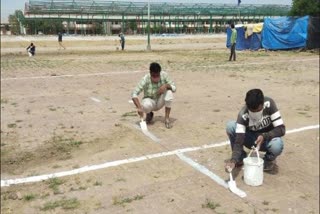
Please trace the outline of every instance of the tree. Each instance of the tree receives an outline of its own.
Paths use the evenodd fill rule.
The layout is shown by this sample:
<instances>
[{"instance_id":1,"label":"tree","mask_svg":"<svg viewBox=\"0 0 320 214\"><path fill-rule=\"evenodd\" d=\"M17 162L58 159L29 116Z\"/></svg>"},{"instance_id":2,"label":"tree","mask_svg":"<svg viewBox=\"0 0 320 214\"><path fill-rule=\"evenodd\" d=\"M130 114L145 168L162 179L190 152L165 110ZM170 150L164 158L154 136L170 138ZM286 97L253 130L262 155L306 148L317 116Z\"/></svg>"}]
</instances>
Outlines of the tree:
<instances>
[{"instance_id":1,"label":"tree","mask_svg":"<svg viewBox=\"0 0 320 214\"><path fill-rule=\"evenodd\" d=\"M22 11L16 10L14 14L9 15L8 19L10 27L11 27L11 33L16 35L20 34L20 25L19 21L21 20L17 19L20 17L20 12Z\"/></svg>"},{"instance_id":2,"label":"tree","mask_svg":"<svg viewBox=\"0 0 320 214\"><path fill-rule=\"evenodd\" d=\"M290 16L303 16L308 15L318 17L320 16L320 1L318 0L293 0L292 7L289 13Z\"/></svg>"}]
</instances>

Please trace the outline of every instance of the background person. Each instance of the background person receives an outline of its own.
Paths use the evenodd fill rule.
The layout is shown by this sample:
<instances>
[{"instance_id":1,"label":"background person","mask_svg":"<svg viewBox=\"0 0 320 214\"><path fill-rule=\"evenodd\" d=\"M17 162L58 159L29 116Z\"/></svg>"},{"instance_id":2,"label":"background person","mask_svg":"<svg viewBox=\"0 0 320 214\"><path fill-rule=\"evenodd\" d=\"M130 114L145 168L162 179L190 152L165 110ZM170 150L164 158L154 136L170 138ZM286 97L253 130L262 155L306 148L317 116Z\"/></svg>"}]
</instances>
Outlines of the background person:
<instances>
[{"instance_id":1,"label":"background person","mask_svg":"<svg viewBox=\"0 0 320 214\"><path fill-rule=\"evenodd\" d=\"M229 59L230 62L232 59L232 57L235 62L236 60L236 54L235 50L236 46L237 34L237 32L235 28L234 23L232 23L231 26L232 33L231 34L230 41L231 45L230 49L231 51Z\"/></svg>"},{"instance_id":2,"label":"background person","mask_svg":"<svg viewBox=\"0 0 320 214\"><path fill-rule=\"evenodd\" d=\"M125 38L123 33L120 33L119 35L120 39L121 49L124 50L125 44Z\"/></svg>"},{"instance_id":3,"label":"background person","mask_svg":"<svg viewBox=\"0 0 320 214\"><path fill-rule=\"evenodd\" d=\"M146 112L146 121L149 125L153 117L153 111L158 111L165 106L165 125L167 129L172 127L169 117L170 117L171 106L173 99L173 94L176 90L175 83L171 80L166 72L161 71L161 67L158 63L154 62L150 64L150 73L145 75L138 84L132 93L132 99L137 109L138 114L143 118ZM144 94L141 104L138 97L138 96L143 90Z\"/></svg>"},{"instance_id":4,"label":"background person","mask_svg":"<svg viewBox=\"0 0 320 214\"><path fill-rule=\"evenodd\" d=\"M66 49L62 43L62 38L63 36L61 32L59 32L58 35L59 51L61 48L61 47L65 49Z\"/></svg>"},{"instance_id":5,"label":"background person","mask_svg":"<svg viewBox=\"0 0 320 214\"><path fill-rule=\"evenodd\" d=\"M255 146L261 151L265 152L264 159L264 171L272 172L275 168L276 158L282 153L283 147L283 142L281 137L285 135L285 126L274 100L268 97L264 97L263 92L259 89L252 89L247 92L245 100L246 105L241 109L238 115L237 121L230 121L227 125L226 131L230 141L232 150L232 156L230 160L227 160L225 165L226 171L231 171L234 167L243 165L243 160L246 156L246 153L243 149L243 145L250 149Z\"/></svg>"},{"instance_id":6,"label":"background person","mask_svg":"<svg viewBox=\"0 0 320 214\"><path fill-rule=\"evenodd\" d=\"M29 57L31 57L35 55L35 48L36 48L32 42L26 49L29 55Z\"/></svg>"}]
</instances>

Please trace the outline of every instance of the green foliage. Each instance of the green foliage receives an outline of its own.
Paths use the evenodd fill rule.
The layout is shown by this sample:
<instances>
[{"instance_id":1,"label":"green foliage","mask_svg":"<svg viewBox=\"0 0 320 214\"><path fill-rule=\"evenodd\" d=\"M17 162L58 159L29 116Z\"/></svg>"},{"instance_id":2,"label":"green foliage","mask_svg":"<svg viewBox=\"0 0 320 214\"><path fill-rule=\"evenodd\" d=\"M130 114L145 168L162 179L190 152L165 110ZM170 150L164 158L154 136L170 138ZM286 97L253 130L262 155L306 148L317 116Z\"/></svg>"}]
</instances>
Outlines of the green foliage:
<instances>
[{"instance_id":1,"label":"green foliage","mask_svg":"<svg viewBox=\"0 0 320 214\"><path fill-rule=\"evenodd\" d=\"M291 11L289 13L290 16L304 16L306 15L315 16L319 17L320 13L320 1L318 0L293 0Z\"/></svg>"},{"instance_id":2,"label":"green foliage","mask_svg":"<svg viewBox=\"0 0 320 214\"><path fill-rule=\"evenodd\" d=\"M15 35L19 35L20 33L19 21L17 16L18 12L16 10L15 14L8 15L10 16L8 18L9 24L11 27L11 33Z\"/></svg>"},{"instance_id":3,"label":"green foliage","mask_svg":"<svg viewBox=\"0 0 320 214\"><path fill-rule=\"evenodd\" d=\"M126 203L130 203L137 200L142 200L144 197L144 195L137 195L132 198L125 198L121 200L120 200L117 198L113 198L113 205L119 205L124 207Z\"/></svg>"},{"instance_id":4,"label":"green foliage","mask_svg":"<svg viewBox=\"0 0 320 214\"><path fill-rule=\"evenodd\" d=\"M25 26L27 29L27 33L30 34L37 34L40 32L42 32L44 34L58 34L58 32L64 32L64 28L61 20L26 20L25 22Z\"/></svg>"},{"instance_id":5,"label":"green foliage","mask_svg":"<svg viewBox=\"0 0 320 214\"><path fill-rule=\"evenodd\" d=\"M59 186L63 184L64 182L64 181L58 178L52 178L48 180L47 183L49 186L49 188L51 188L55 194L59 193Z\"/></svg>"},{"instance_id":6,"label":"green foliage","mask_svg":"<svg viewBox=\"0 0 320 214\"><path fill-rule=\"evenodd\" d=\"M132 112L127 112L122 115L122 117L128 117L133 116L137 116L137 112L135 111L130 111Z\"/></svg>"},{"instance_id":7,"label":"green foliage","mask_svg":"<svg viewBox=\"0 0 320 214\"><path fill-rule=\"evenodd\" d=\"M66 210L70 209L74 209L80 206L80 202L75 198L71 198L73 199L64 199L51 202L49 202L45 203L41 210L45 211L54 209L58 207L62 207L61 208Z\"/></svg>"},{"instance_id":8,"label":"green foliage","mask_svg":"<svg viewBox=\"0 0 320 214\"><path fill-rule=\"evenodd\" d=\"M208 208L212 210L214 210L219 207L220 207L220 204L218 203L213 202L208 199L207 198L205 204L202 204L202 208Z\"/></svg>"},{"instance_id":9,"label":"green foliage","mask_svg":"<svg viewBox=\"0 0 320 214\"><path fill-rule=\"evenodd\" d=\"M23 197L25 201L30 201L35 199L37 195L33 194L28 194Z\"/></svg>"}]
</instances>

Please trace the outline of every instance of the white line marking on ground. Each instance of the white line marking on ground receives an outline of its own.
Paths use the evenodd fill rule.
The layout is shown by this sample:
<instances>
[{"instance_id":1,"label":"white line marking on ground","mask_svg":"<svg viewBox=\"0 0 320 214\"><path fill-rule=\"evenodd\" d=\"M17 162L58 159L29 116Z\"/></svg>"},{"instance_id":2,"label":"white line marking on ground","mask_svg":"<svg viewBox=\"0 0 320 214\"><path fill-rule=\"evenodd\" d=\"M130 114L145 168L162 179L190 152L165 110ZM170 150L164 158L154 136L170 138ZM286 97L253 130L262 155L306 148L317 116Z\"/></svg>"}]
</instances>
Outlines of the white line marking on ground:
<instances>
[{"instance_id":1,"label":"white line marking on ground","mask_svg":"<svg viewBox=\"0 0 320 214\"><path fill-rule=\"evenodd\" d=\"M90 99L96 102L100 103L102 101L94 97L90 97Z\"/></svg>"},{"instance_id":2,"label":"white line marking on ground","mask_svg":"<svg viewBox=\"0 0 320 214\"><path fill-rule=\"evenodd\" d=\"M224 180L206 168L205 166L201 165L198 163L187 157L181 153L176 155L185 162L190 165L195 169L211 178L213 180L220 185L228 189L228 185L225 180Z\"/></svg>"},{"instance_id":3,"label":"white line marking on ground","mask_svg":"<svg viewBox=\"0 0 320 214\"><path fill-rule=\"evenodd\" d=\"M278 61L276 60L268 62L269 61L261 62L257 62L247 63L249 62L243 63L232 63L232 62L224 64L207 66L196 66L199 67L221 67L226 66L243 65L241 66L246 65L254 65L267 64L271 64L279 62L298 62L307 61L320 60L317 58L314 58L310 59L305 59L289 60L278 60Z\"/></svg>"},{"instance_id":4,"label":"white line marking on ground","mask_svg":"<svg viewBox=\"0 0 320 214\"><path fill-rule=\"evenodd\" d=\"M317 125L304 127L290 130L286 131L286 134L289 134L303 131L313 129L317 129L318 128L319 130L319 124Z\"/></svg>"},{"instance_id":5,"label":"white line marking on ground","mask_svg":"<svg viewBox=\"0 0 320 214\"><path fill-rule=\"evenodd\" d=\"M72 77L80 77L97 76L114 75L127 74L142 73L146 71L125 71L123 72L115 72L101 73L83 74L73 74L75 75L69 74L64 75L48 76L41 76L27 77L23 77L5 78L1 79L1 81L14 80L21 80L38 79L53 79L57 78Z\"/></svg>"},{"instance_id":6,"label":"white line marking on ground","mask_svg":"<svg viewBox=\"0 0 320 214\"><path fill-rule=\"evenodd\" d=\"M222 146L229 144L229 141L225 141L217 144L208 144L197 147L192 147L181 149L165 152L158 153L139 157L135 157L127 159L119 160L96 165L86 166L76 169L68 171L60 172L56 173L30 177L13 179L1 180L1 186L9 186L15 184L28 183L33 182L37 182L50 179L50 178L61 177L82 173L95 170L112 167L135 162L156 158L168 156L175 155L187 152L195 151L200 150ZM309 126L291 130L287 131L287 134L299 132L307 130L315 129L319 129L319 124L317 125Z\"/></svg>"},{"instance_id":7,"label":"white line marking on ground","mask_svg":"<svg viewBox=\"0 0 320 214\"><path fill-rule=\"evenodd\" d=\"M135 128L142 131L142 133L148 137L155 142L158 143L160 142L160 139L158 138L148 130L145 131L141 129L141 127L137 125L135 125Z\"/></svg>"}]
</instances>

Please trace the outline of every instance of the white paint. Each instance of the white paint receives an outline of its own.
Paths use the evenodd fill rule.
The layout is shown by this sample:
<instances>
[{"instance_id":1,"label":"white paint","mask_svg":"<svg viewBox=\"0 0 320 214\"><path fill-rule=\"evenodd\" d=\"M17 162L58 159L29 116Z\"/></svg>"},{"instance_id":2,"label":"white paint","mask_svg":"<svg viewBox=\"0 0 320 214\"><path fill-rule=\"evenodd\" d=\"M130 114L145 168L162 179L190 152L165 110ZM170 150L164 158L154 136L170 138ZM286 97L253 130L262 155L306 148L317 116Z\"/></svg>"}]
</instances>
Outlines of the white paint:
<instances>
[{"instance_id":1,"label":"white paint","mask_svg":"<svg viewBox=\"0 0 320 214\"><path fill-rule=\"evenodd\" d=\"M100 103L102 101L94 97L90 97L90 99L96 102Z\"/></svg>"},{"instance_id":2,"label":"white paint","mask_svg":"<svg viewBox=\"0 0 320 214\"><path fill-rule=\"evenodd\" d=\"M147 129L142 129L142 127L135 125L135 129L136 128L142 131L142 133L148 137L153 141L157 143L161 142L160 141L160 139L158 138L153 134L146 128Z\"/></svg>"},{"instance_id":3,"label":"white paint","mask_svg":"<svg viewBox=\"0 0 320 214\"><path fill-rule=\"evenodd\" d=\"M1 180L1 186L9 186L15 184L28 183L33 182L37 182L50 179L50 178L61 177L82 173L95 170L112 167L135 162L156 158L163 157L180 154L182 153L194 151L223 146L229 144L229 141L219 143L215 144L207 144L197 147L192 147L165 152L148 155L126 159L116 161L108 162L101 164L96 165L86 166L76 169L68 171L55 173L51 174L36 176L29 177L25 178L10 179L6 180ZM304 127L287 131L287 134L304 131L306 130L317 129L319 128L319 124L317 125Z\"/></svg>"},{"instance_id":4,"label":"white paint","mask_svg":"<svg viewBox=\"0 0 320 214\"><path fill-rule=\"evenodd\" d=\"M187 157L181 153L178 153L177 156L182 160L190 165L195 169L211 178L213 180L218 184L228 189L228 184L221 178L206 168L205 166L201 165L198 163Z\"/></svg>"},{"instance_id":5,"label":"white paint","mask_svg":"<svg viewBox=\"0 0 320 214\"><path fill-rule=\"evenodd\" d=\"M142 73L146 71L125 71L123 72L115 72L101 73L83 74L73 74L75 75L69 74L64 75L50 76L41 76L27 77L5 78L1 79L1 81L14 80L23 80L40 79L53 79L57 78L74 77L80 77L97 76L115 75L126 74Z\"/></svg>"},{"instance_id":6,"label":"white paint","mask_svg":"<svg viewBox=\"0 0 320 214\"><path fill-rule=\"evenodd\" d=\"M320 125L319 127L319 123L318 125L307 126L305 127L294 129L287 131L286 130L286 134L289 134L303 131L308 130L315 129L319 129Z\"/></svg>"},{"instance_id":7,"label":"white paint","mask_svg":"<svg viewBox=\"0 0 320 214\"><path fill-rule=\"evenodd\" d=\"M229 174L230 180L228 182L228 186L230 191L238 196L242 198L246 197L247 195L244 191L240 190L236 185L236 183L233 179L232 174L230 171Z\"/></svg>"}]
</instances>

